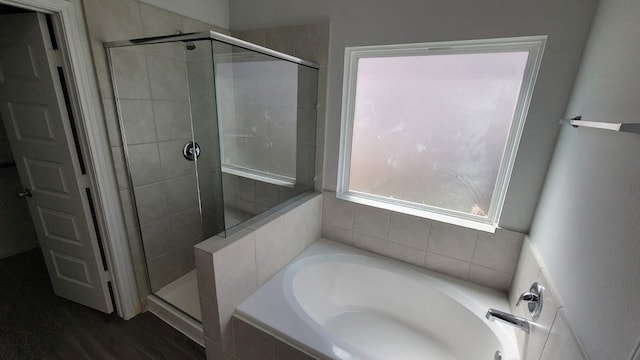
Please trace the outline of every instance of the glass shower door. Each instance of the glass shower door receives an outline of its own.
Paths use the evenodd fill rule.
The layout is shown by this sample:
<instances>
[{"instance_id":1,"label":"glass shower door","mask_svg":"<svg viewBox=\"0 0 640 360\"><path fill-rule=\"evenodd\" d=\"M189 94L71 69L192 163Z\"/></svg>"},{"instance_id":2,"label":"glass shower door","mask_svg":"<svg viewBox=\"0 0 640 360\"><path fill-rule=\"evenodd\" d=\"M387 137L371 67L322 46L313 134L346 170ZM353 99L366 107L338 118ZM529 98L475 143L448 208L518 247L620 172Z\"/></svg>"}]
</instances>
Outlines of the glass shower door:
<instances>
[{"instance_id":1,"label":"glass shower door","mask_svg":"<svg viewBox=\"0 0 640 360\"><path fill-rule=\"evenodd\" d=\"M224 205L220 164L219 135L217 118L214 73L212 57L212 42L208 40L186 42L186 64L193 134L199 153L195 160L198 184L200 205L202 217L202 240L218 234L224 235L225 228Z\"/></svg>"},{"instance_id":2,"label":"glass shower door","mask_svg":"<svg viewBox=\"0 0 640 360\"><path fill-rule=\"evenodd\" d=\"M219 41L213 40L213 65L215 81L215 96L217 100L217 116L220 157L219 169L222 176L224 217L227 230L306 191L313 191L315 148L317 78L318 70L276 57Z\"/></svg>"},{"instance_id":3,"label":"glass shower door","mask_svg":"<svg viewBox=\"0 0 640 360\"><path fill-rule=\"evenodd\" d=\"M187 73L186 48L182 42L132 46L109 49L116 102L120 121L123 145L128 166L129 183L136 212L149 287L149 291L200 322L200 313L193 250L193 245L203 240L203 230L198 187L196 162L186 158L183 153L184 147L194 141L191 117L191 103Z\"/></svg>"}]
</instances>

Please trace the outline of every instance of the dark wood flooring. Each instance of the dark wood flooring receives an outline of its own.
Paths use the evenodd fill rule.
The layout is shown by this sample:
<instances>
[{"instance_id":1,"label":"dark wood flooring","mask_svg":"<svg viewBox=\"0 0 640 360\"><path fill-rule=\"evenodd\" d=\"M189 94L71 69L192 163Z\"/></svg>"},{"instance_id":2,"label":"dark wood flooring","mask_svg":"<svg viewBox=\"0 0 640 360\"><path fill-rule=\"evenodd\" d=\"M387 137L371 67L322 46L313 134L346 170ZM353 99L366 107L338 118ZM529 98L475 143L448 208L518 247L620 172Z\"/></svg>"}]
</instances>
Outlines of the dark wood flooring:
<instances>
[{"instance_id":1,"label":"dark wood flooring","mask_svg":"<svg viewBox=\"0 0 640 360\"><path fill-rule=\"evenodd\" d=\"M205 359L204 349L150 313L144 313L128 321L123 320L114 314L107 315L56 296L51 287L43 257L38 248L15 256L0 260L0 359L66 359Z\"/></svg>"}]
</instances>

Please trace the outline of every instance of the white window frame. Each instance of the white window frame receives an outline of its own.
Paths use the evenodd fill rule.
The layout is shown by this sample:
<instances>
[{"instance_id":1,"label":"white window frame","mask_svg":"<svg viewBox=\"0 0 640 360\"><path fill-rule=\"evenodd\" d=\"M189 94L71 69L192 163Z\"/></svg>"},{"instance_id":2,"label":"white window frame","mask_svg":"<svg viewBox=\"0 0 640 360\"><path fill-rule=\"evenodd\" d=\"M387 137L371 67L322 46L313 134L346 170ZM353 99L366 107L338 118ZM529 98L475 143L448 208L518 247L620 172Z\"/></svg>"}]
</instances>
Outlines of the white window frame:
<instances>
[{"instance_id":1,"label":"white window frame","mask_svg":"<svg viewBox=\"0 0 640 360\"><path fill-rule=\"evenodd\" d=\"M506 196L507 189L532 96L536 79L540 66L547 36L529 36L523 37L408 44L349 47L345 49L340 147L336 194L338 198L362 204L422 217L488 232L495 232ZM526 50L529 54L525 68L524 77L506 144L489 210L486 218L451 210L349 190L348 185L350 170L358 64L360 58L369 58L456 54L505 52Z\"/></svg>"}]
</instances>

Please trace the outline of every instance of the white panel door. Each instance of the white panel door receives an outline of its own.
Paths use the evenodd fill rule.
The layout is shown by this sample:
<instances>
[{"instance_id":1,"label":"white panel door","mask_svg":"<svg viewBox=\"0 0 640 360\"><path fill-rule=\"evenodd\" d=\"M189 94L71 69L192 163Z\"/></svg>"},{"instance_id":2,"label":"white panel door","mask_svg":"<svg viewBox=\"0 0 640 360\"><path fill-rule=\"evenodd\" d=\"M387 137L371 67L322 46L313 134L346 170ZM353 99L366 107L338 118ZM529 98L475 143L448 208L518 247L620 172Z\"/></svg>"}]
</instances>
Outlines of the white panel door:
<instances>
[{"instance_id":1,"label":"white panel door","mask_svg":"<svg viewBox=\"0 0 640 360\"><path fill-rule=\"evenodd\" d=\"M33 13L0 15L0 110L23 186L31 193L32 197L26 197L55 293L60 296L104 312L111 313L113 309L107 282L108 274L104 267L99 248L87 193L88 181L87 176L82 174L74 143L72 131L58 72L56 54L53 50L44 15Z\"/></svg>"}]
</instances>

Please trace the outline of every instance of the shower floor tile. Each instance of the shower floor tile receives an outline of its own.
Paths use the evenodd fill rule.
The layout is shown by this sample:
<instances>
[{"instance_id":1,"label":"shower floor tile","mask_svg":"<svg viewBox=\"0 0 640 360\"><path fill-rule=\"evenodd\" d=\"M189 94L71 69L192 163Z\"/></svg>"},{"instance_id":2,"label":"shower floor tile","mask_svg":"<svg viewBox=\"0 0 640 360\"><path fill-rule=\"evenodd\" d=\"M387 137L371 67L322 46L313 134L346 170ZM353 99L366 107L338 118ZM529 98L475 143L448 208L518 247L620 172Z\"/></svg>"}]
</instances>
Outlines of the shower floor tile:
<instances>
[{"instance_id":1,"label":"shower floor tile","mask_svg":"<svg viewBox=\"0 0 640 360\"><path fill-rule=\"evenodd\" d=\"M197 286L196 270L195 269L177 279L156 292L156 295L189 315L199 321L202 321L202 319Z\"/></svg>"}]
</instances>

